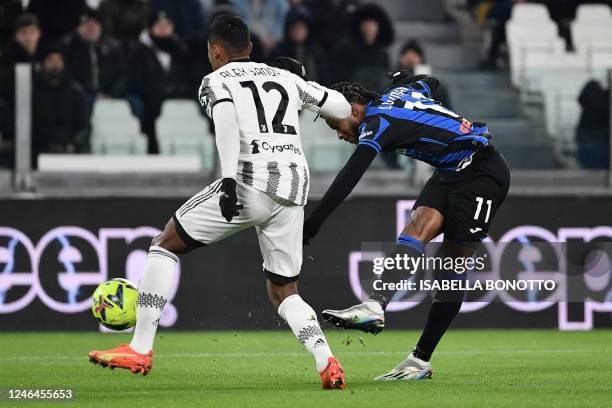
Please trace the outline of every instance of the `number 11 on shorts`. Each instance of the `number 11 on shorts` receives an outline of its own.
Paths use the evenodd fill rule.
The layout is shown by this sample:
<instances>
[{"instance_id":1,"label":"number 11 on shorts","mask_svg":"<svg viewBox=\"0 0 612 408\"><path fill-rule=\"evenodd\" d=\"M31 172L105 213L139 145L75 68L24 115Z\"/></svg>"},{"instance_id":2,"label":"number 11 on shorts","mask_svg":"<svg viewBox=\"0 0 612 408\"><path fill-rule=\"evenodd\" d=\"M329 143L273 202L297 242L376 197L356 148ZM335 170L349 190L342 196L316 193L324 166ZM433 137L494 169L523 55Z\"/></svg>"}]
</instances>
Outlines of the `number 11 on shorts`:
<instances>
[{"instance_id":1,"label":"number 11 on shorts","mask_svg":"<svg viewBox=\"0 0 612 408\"><path fill-rule=\"evenodd\" d=\"M474 220L478 220L479 217L481 212L483 203L484 201L483 197L476 197L477 206L476 209L474 216ZM487 208L486 217L485 215L484 223L486 224L489 220L492 203L492 200L488 199L490 200L486 200Z\"/></svg>"}]
</instances>

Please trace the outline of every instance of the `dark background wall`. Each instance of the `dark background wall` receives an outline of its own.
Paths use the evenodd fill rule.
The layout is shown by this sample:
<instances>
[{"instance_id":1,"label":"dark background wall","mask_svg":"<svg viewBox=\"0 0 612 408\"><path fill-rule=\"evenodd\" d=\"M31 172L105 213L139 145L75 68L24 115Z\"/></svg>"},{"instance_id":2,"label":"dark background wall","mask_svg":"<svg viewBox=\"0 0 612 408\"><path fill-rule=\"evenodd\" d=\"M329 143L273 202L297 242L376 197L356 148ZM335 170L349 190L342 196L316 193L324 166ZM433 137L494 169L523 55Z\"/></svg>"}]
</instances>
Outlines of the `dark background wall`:
<instances>
[{"instance_id":1,"label":"dark background wall","mask_svg":"<svg viewBox=\"0 0 612 408\"><path fill-rule=\"evenodd\" d=\"M112 198L96 199L76 199L0 200L0 330L77 330L98 328L88 308L78 306L79 301L85 306L97 282L103 280L99 271L107 268L109 278L126 276L126 269L140 269L153 230L134 230L139 227L161 228L183 199ZM182 258L180 282L172 304L177 312L173 329L265 329L278 327L280 321L267 301L264 277L261 271L261 258L254 231L245 231L218 244L200 249ZM395 241L398 198L356 198L343 204L326 224L312 246L306 248L300 284L302 295L317 310L348 307L357 301L348 281L348 254L360 250L362 242ZM608 226L612 224L612 210L609 198L510 197L499 211L490 232L494 241L512 228L528 225L541 226L556 235L560 228ZM558 327L558 305L539 312L520 312L497 300L479 311L460 314L455 327ZM423 324L429 300L409 310L388 314L388 327L412 329ZM73 269L72 276L89 273L93 280L67 291L60 283L58 272ZM612 326L610 311L595 314L594 326ZM582 304L573 304L569 314L579 321L583 320ZM48 234L53 228L71 226L77 228L56 230L57 234ZM93 243L77 235L90 232ZM116 237L101 237L109 227ZM140 231L144 236L125 238ZM70 313L53 310L67 308ZM7 312L11 304L17 310ZM15 307L20 298L24 305ZM31 289L32 300L26 300ZM28 239L33 245L28 249Z\"/></svg>"}]
</instances>

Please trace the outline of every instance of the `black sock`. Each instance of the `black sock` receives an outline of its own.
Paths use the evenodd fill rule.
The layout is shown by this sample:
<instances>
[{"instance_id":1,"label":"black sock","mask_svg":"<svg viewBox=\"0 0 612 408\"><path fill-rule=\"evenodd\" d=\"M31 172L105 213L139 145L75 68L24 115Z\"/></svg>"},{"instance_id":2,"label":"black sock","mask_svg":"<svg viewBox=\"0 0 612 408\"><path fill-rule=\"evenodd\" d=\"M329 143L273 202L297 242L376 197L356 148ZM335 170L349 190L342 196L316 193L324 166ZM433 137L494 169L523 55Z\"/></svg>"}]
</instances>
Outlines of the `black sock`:
<instances>
[{"instance_id":1,"label":"black sock","mask_svg":"<svg viewBox=\"0 0 612 408\"><path fill-rule=\"evenodd\" d=\"M413 352L414 356L425 361L429 361L434 350L460 309L462 302L446 302L435 300L431 306L426 324L421 336Z\"/></svg>"}]
</instances>

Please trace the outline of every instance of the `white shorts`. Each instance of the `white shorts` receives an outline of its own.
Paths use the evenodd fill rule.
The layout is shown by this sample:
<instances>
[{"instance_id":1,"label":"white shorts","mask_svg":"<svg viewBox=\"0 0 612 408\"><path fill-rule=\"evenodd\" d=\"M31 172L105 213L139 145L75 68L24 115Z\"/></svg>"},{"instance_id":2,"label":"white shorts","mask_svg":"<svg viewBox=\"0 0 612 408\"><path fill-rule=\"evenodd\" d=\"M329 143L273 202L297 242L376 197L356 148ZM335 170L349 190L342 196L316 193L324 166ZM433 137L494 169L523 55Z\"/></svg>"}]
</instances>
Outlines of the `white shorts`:
<instances>
[{"instance_id":1,"label":"white shorts","mask_svg":"<svg viewBox=\"0 0 612 408\"><path fill-rule=\"evenodd\" d=\"M263 259L263 268L269 279L278 284L284 284L297 280L302 265L302 252L304 207L274 199L265 193L237 181L237 193L238 203L244 206L239 215L228 222L221 214L219 204L221 180L217 180L192 197L176 211L174 218L177 232L186 243L192 246L199 246L212 244L249 227L255 227Z\"/></svg>"}]
</instances>

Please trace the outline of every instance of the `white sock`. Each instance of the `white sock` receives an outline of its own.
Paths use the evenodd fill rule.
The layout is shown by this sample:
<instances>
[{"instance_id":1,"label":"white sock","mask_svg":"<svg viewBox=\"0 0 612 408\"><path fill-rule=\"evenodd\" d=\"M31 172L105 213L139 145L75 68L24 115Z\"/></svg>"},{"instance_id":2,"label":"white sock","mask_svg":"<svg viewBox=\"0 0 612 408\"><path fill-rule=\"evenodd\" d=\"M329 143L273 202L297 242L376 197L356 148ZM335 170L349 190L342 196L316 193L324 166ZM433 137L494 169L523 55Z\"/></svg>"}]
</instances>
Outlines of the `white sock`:
<instances>
[{"instance_id":1,"label":"white sock","mask_svg":"<svg viewBox=\"0 0 612 408\"><path fill-rule=\"evenodd\" d=\"M137 317L134 335L130 344L130 348L135 351L142 354L146 354L152 349L155 335L163 309L166 303L171 290L175 276L175 271L178 260L178 256L161 247L155 246L151 246L149 250L148 257L144 272L139 282L137 308Z\"/></svg>"},{"instance_id":2,"label":"white sock","mask_svg":"<svg viewBox=\"0 0 612 408\"><path fill-rule=\"evenodd\" d=\"M278 313L288 324L298 339L315 358L317 370L320 372L324 370L328 362L328 358L333 356L325 337L318 323L316 314L312 308L297 294L285 298L278 308Z\"/></svg>"}]
</instances>

